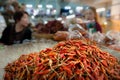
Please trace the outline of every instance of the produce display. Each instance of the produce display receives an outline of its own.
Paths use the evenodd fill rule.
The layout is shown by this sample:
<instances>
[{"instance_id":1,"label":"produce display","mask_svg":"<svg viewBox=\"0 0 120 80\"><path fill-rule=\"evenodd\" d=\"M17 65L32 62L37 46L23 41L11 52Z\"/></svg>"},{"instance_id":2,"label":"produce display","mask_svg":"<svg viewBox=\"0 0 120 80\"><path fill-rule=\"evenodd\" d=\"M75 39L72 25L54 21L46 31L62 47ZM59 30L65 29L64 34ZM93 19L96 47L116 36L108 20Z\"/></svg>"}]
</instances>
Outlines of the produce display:
<instances>
[{"instance_id":1,"label":"produce display","mask_svg":"<svg viewBox=\"0 0 120 80\"><path fill-rule=\"evenodd\" d=\"M116 58L110 54L99 49L97 46L89 44L90 43L79 40L67 40L69 41L64 41L60 42L52 48L48 48L39 52L37 52L31 53L27 55L23 55L13 62L8 64L5 68L5 71L4 80L120 80L120 66L118 61L117 58Z\"/></svg>"},{"instance_id":2,"label":"produce display","mask_svg":"<svg viewBox=\"0 0 120 80\"><path fill-rule=\"evenodd\" d=\"M83 27L78 24L73 24L75 25L70 25L70 28L69 26L68 31L58 31L55 33L53 38L55 39L53 40L61 41L71 39L81 39L81 37L83 37L87 39L89 38L89 34Z\"/></svg>"},{"instance_id":3,"label":"produce display","mask_svg":"<svg viewBox=\"0 0 120 80\"><path fill-rule=\"evenodd\" d=\"M35 28L37 29L37 33L43 33L42 29L46 26L42 23L38 23ZM43 32L46 33L48 32Z\"/></svg>"},{"instance_id":4,"label":"produce display","mask_svg":"<svg viewBox=\"0 0 120 80\"><path fill-rule=\"evenodd\" d=\"M53 34L57 32L58 31L63 31L68 29L65 29L63 25L60 21L54 20L52 21L50 21L46 24L45 25L41 23L37 24L36 27L38 29L38 33L46 33Z\"/></svg>"},{"instance_id":5,"label":"produce display","mask_svg":"<svg viewBox=\"0 0 120 80\"><path fill-rule=\"evenodd\" d=\"M97 33L92 34L92 35L91 39L98 43L103 45L111 49L118 51L120 51L120 32L114 31L110 30L112 31L109 31L105 34L97 32Z\"/></svg>"}]
</instances>

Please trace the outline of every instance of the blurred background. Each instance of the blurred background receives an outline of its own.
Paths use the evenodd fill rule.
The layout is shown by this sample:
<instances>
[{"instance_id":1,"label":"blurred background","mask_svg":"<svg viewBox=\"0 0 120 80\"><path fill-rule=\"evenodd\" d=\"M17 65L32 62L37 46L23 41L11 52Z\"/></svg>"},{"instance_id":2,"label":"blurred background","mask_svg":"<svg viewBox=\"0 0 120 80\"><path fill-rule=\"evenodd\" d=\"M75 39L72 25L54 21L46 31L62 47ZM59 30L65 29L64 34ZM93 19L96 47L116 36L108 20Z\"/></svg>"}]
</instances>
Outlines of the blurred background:
<instances>
[{"instance_id":1,"label":"blurred background","mask_svg":"<svg viewBox=\"0 0 120 80\"><path fill-rule=\"evenodd\" d=\"M11 5L15 2L16 2L21 6L29 13L31 22L34 26L35 25L39 22L41 21L42 22L47 23L48 20L52 20L56 19L60 20L61 15L64 16L73 15L70 17L72 17L76 16L81 18L82 16L82 14L85 8L89 6L92 6L96 8L99 18L99 23L101 24L103 31L104 32L105 32L112 29L113 30L115 30L120 31L120 0L3 0L5 1L1 0L0 1L0 12L3 13L4 13L6 9L6 5L9 5L9 10L15 11L15 9ZM4 21L1 20L3 19L0 19L1 25L3 21L4 22ZM8 20L11 22L12 22L12 20ZM2 25L5 26L4 24Z\"/></svg>"}]
</instances>

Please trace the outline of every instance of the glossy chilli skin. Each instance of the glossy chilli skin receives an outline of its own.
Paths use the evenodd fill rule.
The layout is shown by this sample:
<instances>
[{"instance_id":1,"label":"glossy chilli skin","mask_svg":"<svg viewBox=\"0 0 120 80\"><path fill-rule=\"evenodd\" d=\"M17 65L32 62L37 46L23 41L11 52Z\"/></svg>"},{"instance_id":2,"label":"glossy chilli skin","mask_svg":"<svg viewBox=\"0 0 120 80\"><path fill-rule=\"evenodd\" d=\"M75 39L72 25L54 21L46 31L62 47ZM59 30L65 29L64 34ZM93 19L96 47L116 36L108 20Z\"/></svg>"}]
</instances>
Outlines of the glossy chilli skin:
<instances>
[{"instance_id":1,"label":"glossy chilli skin","mask_svg":"<svg viewBox=\"0 0 120 80\"><path fill-rule=\"evenodd\" d=\"M66 41L60 42L52 48L48 48L37 53L31 53L27 55L22 55L20 58L13 62L8 64L5 68L5 73L4 80L11 80L15 79L22 80L120 80L120 65L118 64L118 60L113 56L108 53L101 50L97 47L95 45L91 45L87 43L80 40L68 40L70 41Z\"/></svg>"}]
</instances>

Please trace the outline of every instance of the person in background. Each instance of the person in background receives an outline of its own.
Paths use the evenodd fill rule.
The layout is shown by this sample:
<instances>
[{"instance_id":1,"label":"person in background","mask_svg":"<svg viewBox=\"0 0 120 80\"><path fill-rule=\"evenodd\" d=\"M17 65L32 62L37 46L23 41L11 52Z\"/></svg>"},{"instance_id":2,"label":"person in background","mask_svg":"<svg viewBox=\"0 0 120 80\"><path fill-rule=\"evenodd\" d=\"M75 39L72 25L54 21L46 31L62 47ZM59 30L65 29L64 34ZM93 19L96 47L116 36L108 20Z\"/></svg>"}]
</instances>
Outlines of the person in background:
<instances>
[{"instance_id":1,"label":"person in background","mask_svg":"<svg viewBox=\"0 0 120 80\"><path fill-rule=\"evenodd\" d=\"M4 16L0 13L0 38L1 36L1 35L6 26L6 24Z\"/></svg>"},{"instance_id":2,"label":"person in background","mask_svg":"<svg viewBox=\"0 0 120 80\"><path fill-rule=\"evenodd\" d=\"M85 9L84 16L85 20L89 21L91 21L87 23L87 29L89 30L93 30L90 32L95 33L93 32L98 32L98 31L102 33L102 29L99 23L98 24L98 19L96 9L93 7L87 7L89 8Z\"/></svg>"},{"instance_id":3,"label":"person in background","mask_svg":"<svg viewBox=\"0 0 120 80\"><path fill-rule=\"evenodd\" d=\"M29 27L28 26L29 24L28 13L23 11L17 11L19 12L15 12L14 16L15 24L14 25L10 25L6 27L2 34L2 36L0 40L0 42L6 45L10 45L14 44L23 43L24 39L25 41L26 39L31 40L31 35L32 33Z\"/></svg>"},{"instance_id":4,"label":"person in background","mask_svg":"<svg viewBox=\"0 0 120 80\"><path fill-rule=\"evenodd\" d=\"M26 11L26 4L22 3L21 5L21 9L22 11Z\"/></svg>"},{"instance_id":5,"label":"person in background","mask_svg":"<svg viewBox=\"0 0 120 80\"><path fill-rule=\"evenodd\" d=\"M14 12L20 11L20 6L18 2L17 1L13 1L15 2L12 2L12 5L14 9Z\"/></svg>"},{"instance_id":6,"label":"person in background","mask_svg":"<svg viewBox=\"0 0 120 80\"><path fill-rule=\"evenodd\" d=\"M4 12L2 12L2 14L5 20L7 26L8 25L14 23L13 19L14 9L10 3L6 3L4 6Z\"/></svg>"}]
</instances>

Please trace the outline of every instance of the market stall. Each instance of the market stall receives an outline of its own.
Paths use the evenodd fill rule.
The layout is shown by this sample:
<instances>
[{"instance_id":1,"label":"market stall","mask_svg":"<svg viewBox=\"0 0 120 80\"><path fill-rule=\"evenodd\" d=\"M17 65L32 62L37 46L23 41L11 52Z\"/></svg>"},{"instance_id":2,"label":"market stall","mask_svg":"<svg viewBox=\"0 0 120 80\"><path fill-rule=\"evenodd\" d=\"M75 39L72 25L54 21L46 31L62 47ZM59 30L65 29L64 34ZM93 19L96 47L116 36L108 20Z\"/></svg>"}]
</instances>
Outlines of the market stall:
<instances>
[{"instance_id":1,"label":"market stall","mask_svg":"<svg viewBox=\"0 0 120 80\"><path fill-rule=\"evenodd\" d=\"M109 24L106 20L101 20L99 25L99 18L97 14L98 12L100 17L104 16L105 17L109 19L110 17L110 9L106 10L106 8L99 8L99 4L97 7L96 5L101 2L94 0L90 0L87 2L84 0L77 1L79 0L72 1L68 0L54 0L56 1L50 0L48 1L40 0L41 4L36 4L36 5L30 4L26 4L26 10L30 15L30 24L29 29L31 32L31 38L28 40L26 39L22 41L22 44L18 42L14 43L11 45L4 45L0 42L0 80L120 80L120 33L118 29L118 31L110 30L112 25L114 25L116 29L119 27L118 22L114 24ZM0 32L0 38L5 27L1 27L0 27L1 31ZM84 6L76 3L78 1L79 3L83 1L83 3L85 2ZM94 7L88 6L86 4L93 5L94 2L96 9ZM108 2L110 1L101 1L104 3L110 3L113 1ZM35 4L34 0L30 2L32 2ZM23 1L21 0L17 0L21 2ZM106 28L108 27L105 26L109 26L109 29ZM106 7L109 5L105 5ZM100 25L102 22L102 26ZM0 24L3 26L2 23ZM8 40L7 37L6 40Z\"/></svg>"}]
</instances>

